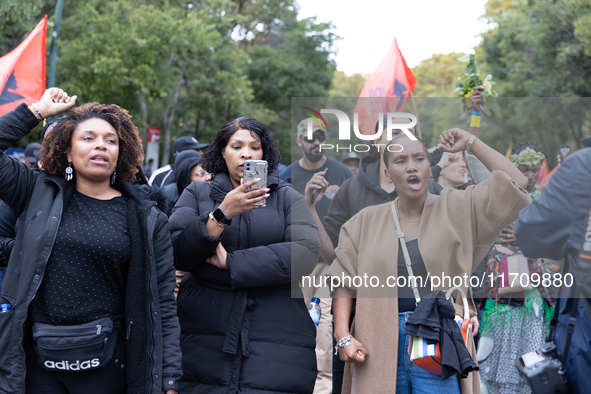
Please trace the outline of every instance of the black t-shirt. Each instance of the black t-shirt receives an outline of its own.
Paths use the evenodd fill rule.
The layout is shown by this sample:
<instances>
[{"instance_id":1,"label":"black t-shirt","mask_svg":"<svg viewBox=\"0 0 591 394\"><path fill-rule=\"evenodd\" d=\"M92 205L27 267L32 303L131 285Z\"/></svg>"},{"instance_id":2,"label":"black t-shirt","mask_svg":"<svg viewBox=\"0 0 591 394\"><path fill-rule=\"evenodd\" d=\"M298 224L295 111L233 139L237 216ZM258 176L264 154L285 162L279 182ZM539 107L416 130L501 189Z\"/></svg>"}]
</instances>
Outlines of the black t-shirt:
<instances>
[{"instance_id":1,"label":"black t-shirt","mask_svg":"<svg viewBox=\"0 0 591 394\"><path fill-rule=\"evenodd\" d=\"M412 269L414 277L421 277L423 281L417 280L417 285L421 299L431 292L430 288L431 288L430 280L427 279L427 271L418 247L418 239L406 242L406 244L411 262ZM409 274L404 259L402 248L399 245L398 258L398 277L406 277L406 286L398 287L398 294L399 312L415 311L416 303L413 291L408 279Z\"/></svg>"},{"instance_id":2,"label":"black t-shirt","mask_svg":"<svg viewBox=\"0 0 591 394\"><path fill-rule=\"evenodd\" d=\"M34 322L53 324L82 324L102 317L123 315L125 311L125 287L130 257L130 238L127 223L127 198L122 196L107 200L99 200L84 195L76 191L63 214L51 255L48 260L44 278L31 306L31 316Z\"/></svg>"},{"instance_id":3,"label":"black t-shirt","mask_svg":"<svg viewBox=\"0 0 591 394\"><path fill-rule=\"evenodd\" d=\"M284 169L279 175L281 179L291 183L295 190L303 195L308 181L312 178L315 173L322 171L326 168L329 168L327 179L329 185L323 197L316 206L316 210L321 220L326 216L331 201L342 183L353 175L351 171L343 164L328 157L325 163L321 168L314 170L307 170L301 167L297 161Z\"/></svg>"}]
</instances>

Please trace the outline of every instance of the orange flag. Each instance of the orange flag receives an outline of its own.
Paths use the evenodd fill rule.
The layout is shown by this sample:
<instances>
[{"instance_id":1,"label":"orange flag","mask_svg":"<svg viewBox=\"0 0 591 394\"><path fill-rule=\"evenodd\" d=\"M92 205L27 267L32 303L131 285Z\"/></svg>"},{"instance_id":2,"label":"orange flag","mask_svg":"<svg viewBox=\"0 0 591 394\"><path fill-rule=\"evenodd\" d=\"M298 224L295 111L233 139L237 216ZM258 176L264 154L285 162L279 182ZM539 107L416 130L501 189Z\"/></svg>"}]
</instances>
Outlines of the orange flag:
<instances>
[{"instance_id":1,"label":"orange flag","mask_svg":"<svg viewBox=\"0 0 591 394\"><path fill-rule=\"evenodd\" d=\"M541 166L538 184L538 187L543 191L544 189L550 181L551 178L554 174L559 169L560 165L561 164L556 165L552 171L548 171L548 164L546 159Z\"/></svg>"},{"instance_id":2,"label":"orange flag","mask_svg":"<svg viewBox=\"0 0 591 394\"><path fill-rule=\"evenodd\" d=\"M395 37L386 55L377 68L366 80L358 99L357 104L353 111L358 113L359 125L359 130L364 134L374 134L375 130L375 126L380 112L384 114L388 112L402 112L404 104L416 86L416 78L411 70L407 65L402 55Z\"/></svg>"},{"instance_id":3,"label":"orange flag","mask_svg":"<svg viewBox=\"0 0 591 394\"><path fill-rule=\"evenodd\" d=\"M45 68L46 50L46 38L47 14L38 24L36 27L18 47L6 55L0 58L0 115L4 114L12 110L21 103L28 103L39 100L43 94L46 88Z\"/></svg>"}]
</instances>

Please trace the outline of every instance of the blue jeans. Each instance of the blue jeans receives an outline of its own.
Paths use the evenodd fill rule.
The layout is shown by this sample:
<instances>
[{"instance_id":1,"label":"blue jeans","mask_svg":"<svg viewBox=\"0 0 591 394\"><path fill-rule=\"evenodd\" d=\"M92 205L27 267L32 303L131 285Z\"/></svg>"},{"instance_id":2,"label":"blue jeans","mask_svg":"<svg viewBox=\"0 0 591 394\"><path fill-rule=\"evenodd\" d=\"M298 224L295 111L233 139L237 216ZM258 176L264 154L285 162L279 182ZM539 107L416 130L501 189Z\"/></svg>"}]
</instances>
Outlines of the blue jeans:
<instances>
[{"instance_id":1,"label":"blue jeans","mask_svg":"<svg viewBox=\"0 0 591 394\"><path fill-rule=\"evenodd\" d=\"M459 381L456 375L444 380L439 376L425 370L411 362L408 350L410 337L405 335L406 321L413 312L403 312L399 314L399 331L398 354L397 379L396 384L396 394L452 394L461 394Z\"/></svg>"}]
</instances>

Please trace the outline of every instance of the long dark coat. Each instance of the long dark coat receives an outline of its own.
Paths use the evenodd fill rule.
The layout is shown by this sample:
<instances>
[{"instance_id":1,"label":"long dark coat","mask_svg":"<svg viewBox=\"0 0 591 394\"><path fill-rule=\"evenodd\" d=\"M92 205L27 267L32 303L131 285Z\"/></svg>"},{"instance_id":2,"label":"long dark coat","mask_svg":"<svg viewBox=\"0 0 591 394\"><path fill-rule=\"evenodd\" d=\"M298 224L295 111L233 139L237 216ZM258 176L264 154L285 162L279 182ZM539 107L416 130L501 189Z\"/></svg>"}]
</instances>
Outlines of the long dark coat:
<instances>
[{"instance_id":1,"label":"long dark coat","mask_svg":"<svg viewBox=\"0 0 591 394\"><path fill-rule=\"evenodd\" d=\"M233 218L231 225L226 226L220 238L209 236L205 227L209 213L217 207L232 188L228 174L217 174L211 184L194 181L182 194L170 218L176 268L188 272L180 286L178 302L184 375L181 385L181 393L312 393L317 372L315 349L316 330L301 296L297 281L312 271L317 261L320 245L312 216L302 196L271 172L268 177L268 187L272 190L264 208L250 211ZM214 251L220 241L227 251L227 270L218 269L205 261Z\"/></svg>"}]
</instances>

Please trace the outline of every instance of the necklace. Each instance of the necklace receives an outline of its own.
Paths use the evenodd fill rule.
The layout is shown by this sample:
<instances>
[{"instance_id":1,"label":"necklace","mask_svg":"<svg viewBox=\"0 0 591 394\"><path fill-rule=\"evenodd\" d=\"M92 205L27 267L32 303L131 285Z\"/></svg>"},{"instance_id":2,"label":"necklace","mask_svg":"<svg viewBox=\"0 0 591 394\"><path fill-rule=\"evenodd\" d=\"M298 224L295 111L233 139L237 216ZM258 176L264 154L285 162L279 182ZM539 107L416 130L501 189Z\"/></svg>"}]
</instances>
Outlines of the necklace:
<instances>
[{"instance_id":1,"label":"necklace","mask_svg":"<svg viewBox=\"0 0 591 394\"><path fill-rule=\"evenodd\" d=\"M413 220L409 220L402 217L399 212L400 212L399 208L398 207L398 201L400 200L396 200L396 207L398 212L398 216L404 221L411 223L413 223L417 222L421 219L420 217L417 219Z\"/></svg>"}]
</instances>

